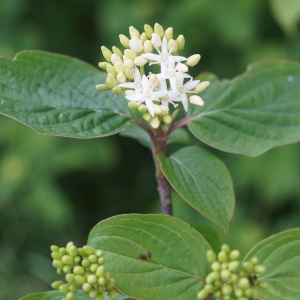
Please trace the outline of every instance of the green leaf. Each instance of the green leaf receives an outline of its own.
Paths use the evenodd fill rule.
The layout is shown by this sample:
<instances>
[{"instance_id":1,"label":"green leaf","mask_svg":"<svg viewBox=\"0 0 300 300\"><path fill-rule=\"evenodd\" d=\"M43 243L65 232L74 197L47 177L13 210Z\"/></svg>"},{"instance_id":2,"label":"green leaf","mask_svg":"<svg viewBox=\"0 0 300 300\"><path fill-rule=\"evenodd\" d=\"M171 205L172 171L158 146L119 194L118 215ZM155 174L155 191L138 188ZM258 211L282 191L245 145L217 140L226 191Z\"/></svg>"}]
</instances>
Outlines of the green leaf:
<instances>
[{"instance_id":1,"label":"green leaf","mask_svg":"<svg viewBox=\"0 0 300 300\"><path fill-rule=\"evenodd\" d=\"M190 134L186 129L186 128L181 127L172 132L171 133L168 138L167 143L167 145L175 143L179 143L190 144L191 140L191 138Z\"/></svg>"},{"instance_id":2,"label":"green leaf","mask_svg":"<svg viewBox=\"0 0 300 300\"><path fill-rule=\"evenodd\" d=\"M220 227L227 231L234 212L235 202L234 194L231 177L224 163L218 158L206 150L196 146L189 146L181 149L168 158L161 154L157 156L160 161L162 166L162 171L171 184L184 200L203 215L214 222Z\"/></svg>"},{"instance_id":3,"label":"green leaf","mask_svg":"<svg viewBox=\"0 0 300 300\"><path fill-rule=\"evenodd\" d=\"M269 285L268 290L259 290L259 299L266 300L300 300L300 268L299 270L300 262L300 229L293 229L272 236L264 240L258 244L249 252L245 258L245 260L249 260L253 257L257 257L259 261L267 270L260 279L267 281Z\"/></svg>"},{"instance_id":4,"label":"green leaf","mask_svg":"<svg viewBox=\"0 0 300 300\"><path fill-rule=\"evenodd\" d=\"M215 81L202 94L205 104L202 108L190 104L189 116L190 115L189 129L195 136L212 147L225 151L253 156L261 154L270 148L278 145L296 142L300 140L300 64L291 62L266 61L250 65L247 72L231 80Z\"/></svg>"},{"instance_id":5,"label":"green leaf","mask_svg":"<svg viewBox=\"0 0 300 300\"><path fill-rule=\"evenodd\" d=\"M62 300L64 297L65 299L66 294L64 294L59 291L50 291L48 292L38 293L29 295L22 298L19 300ZM84 294L83 291L79 290L80 291L76 292L75 300L91 300L91 296L90 298L89 296ZM127 298L127 296L124 296L116 293L117 298L115 299L120 300L128 299ZM112 300L108 297L107 293L104 293L104 296L105 300Z\"/></svg>"},{"instance_id":6,"label":"green leaf","mask_svg":"<svg viewBox=\"0 0 300 300\"><path fill-rule=\"evenodd\" d=\"M216 229L211 226L207 224L194 223L190 223L191 226L195 229L201 234L203 235L203 236L210 245L212 249L213 249L215 253L218 253L220 250L222 242L221 241L221 237L219 233Z\"/></svg>"},{"instance_id":7,"label":"green leaf","mask_svg":"<svg viewBox=\"0 0 300 300\"><path fill-rule=\"evenodd\" d=\"M105 266L116 280L116 287L123 293L131 297L143 300L168 299L176 300L189 299L194 299L204 284L203 278L209 273L209 265L206 259L206 251L211 248L202 235L189 225L173 217L164 215L134 215L123 215L110 218L101 222L94 227L89 235L88 244L96 248L104 250L104 256L106 260Z\"/></svg>"},{"instance_id":8,"label":"green leaf","mask_svg":"<svg viewBox=\"0 0 300 300\"><path fill-rule=\"evenodd\" d=\"M38 51L25 51L19 53L14 59L0 58L0 113L15 119L39 132L46 134L79 138L90 138L108 136L133 127L137 124L130 118L131 112L127 105L126 99L121 96L117 97L110 91L104 92L96 91L95 85L105 82L106 74L99 71L94 67L79 60L70 57Z\"/></svg>"}]
</instances>

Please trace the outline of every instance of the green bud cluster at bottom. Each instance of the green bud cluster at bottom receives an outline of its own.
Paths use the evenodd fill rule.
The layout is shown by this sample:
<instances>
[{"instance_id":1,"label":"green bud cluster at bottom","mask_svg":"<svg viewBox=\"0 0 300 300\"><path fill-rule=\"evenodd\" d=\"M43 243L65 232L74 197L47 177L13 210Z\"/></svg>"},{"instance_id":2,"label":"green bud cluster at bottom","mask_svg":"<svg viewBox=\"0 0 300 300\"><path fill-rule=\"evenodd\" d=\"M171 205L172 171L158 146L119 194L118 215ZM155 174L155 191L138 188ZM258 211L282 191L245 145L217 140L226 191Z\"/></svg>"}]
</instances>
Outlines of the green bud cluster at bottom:
<instances>
[{"instance_id":1,"label":"green bud cluster at bottom","mask_svg":"<svg viewBox=\"0 0 300 300\"><path fill-rule=\"evenodd\" d=\"M223 244L220 251L217 255L211 250L207 251L206 255L208 260L211 264L211 268L212 272L207 275L205 285L202 290L198 292L197 299L201 300L210 297L214 297L208 299L229 300L233 299L244 300L250 300L257 299L258 293L257 287L264 289L268 288L267 282L263 281L259 281L257 276L265 272L264 266L257 264L259 263L258 259L254 257L250 261L243 262L242 265L238 259L241 253L237 250L230 250L230 248L227 244Z\"/></svg>"},{"instance_id":2,"label":"green bud cluster at bottom","mask_svg":"<svg viewBox=\"0 0 300 300\"><path fill-rule=\"evenodd\" d=\"M72 300L75 298L75 294L81 285L84 293L94 299L99 300L104 300L103 293L107 291L109 296L112 300L116 300L116 295L113 290L116 281L110 277L110 273L105 269L104 265L105 261L102 250L96 250L90 246L86 245L81 248L76 247L73 242L69 242L66 247L51 246L51 256L53 259L53 266L57 269L57 273L63 275L64 273L66 282L60 281L56 281L52 283L52 288L66 294L66 297L62 300Z\"/></svg>"}]
</instances>

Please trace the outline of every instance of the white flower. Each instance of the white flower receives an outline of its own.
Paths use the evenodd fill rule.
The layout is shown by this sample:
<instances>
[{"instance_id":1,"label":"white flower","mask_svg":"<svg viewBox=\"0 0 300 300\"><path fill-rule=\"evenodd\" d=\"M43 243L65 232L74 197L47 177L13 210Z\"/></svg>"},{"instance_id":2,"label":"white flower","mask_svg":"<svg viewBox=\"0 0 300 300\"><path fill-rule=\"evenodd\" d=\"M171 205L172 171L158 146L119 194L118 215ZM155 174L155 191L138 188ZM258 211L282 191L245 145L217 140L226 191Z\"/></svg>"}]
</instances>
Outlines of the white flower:
<instances>
[{"instance_id":1,"label":"white flower","mask_svg":"<svg viewBox=\"0 0 300 300\"><path fill-rule=\"evenodd\" d=\"M136 94L125 96L127 100L133 101L138 103L136 104L141 104L143 101L146 104L148 111L153 118L154 116L154 106L153 101L157 101L168 93L168 91L161 90L157 91L153 91L155 87L154 85L151 89L148 79L145 75L143 75L142 80L142 92Z\"/></svg>"},{"instance_id":2,"label":"white flower","mask_svg":"<svg viewBox=\"0 0 300 300\"><path fill-rule=\"evenodd\" d=\"M135 93L141 93L142 89L142 84L141 75L139 70L136 66L134 73L134 82L130 82L124 83L118 85L119 87L124 88L134 89L135 91Z\"/></svg>"},{"instance_id":3,"label":"white flower","mask_svg":"<svg viewBox=\"0 0 300 300\"><path fill-rule=\"evenodd\" d=\"M156 50L157 50L159 54L147 53L141 55L143 56L149 60L154 61L156 62L151 64L157 64L157 63L161 65L161 73L165 73L167 71L169 58L172 57L175 62L179 62L182 61L187 60L187 58L180 56L173 56L170 54L171 52L172 51L168 52L168 44L167 39L165 36L162 41L161 50L161 52L156 46Z\"/></svg>"}]
</instances>

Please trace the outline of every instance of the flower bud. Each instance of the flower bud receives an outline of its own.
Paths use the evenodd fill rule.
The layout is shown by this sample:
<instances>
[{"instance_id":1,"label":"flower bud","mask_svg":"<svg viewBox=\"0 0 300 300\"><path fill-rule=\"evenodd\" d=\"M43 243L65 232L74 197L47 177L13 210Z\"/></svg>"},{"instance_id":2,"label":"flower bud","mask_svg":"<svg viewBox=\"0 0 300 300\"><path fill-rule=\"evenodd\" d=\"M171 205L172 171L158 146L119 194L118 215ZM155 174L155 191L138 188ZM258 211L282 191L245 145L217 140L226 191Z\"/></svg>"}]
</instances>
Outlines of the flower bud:
<instances>
[{"instance_id":1,"label":"flower bud","mask_svg":"<svg viewBox=\"0 0 300 300\"><path fill-rule=\"evenodd\" d=\"M59 275L63 275L64 273L63 269L62 268L58 268L57 271L58 276Z\"/></svg>"},{"instance_id":2,"label":"flower bud","mask_svg":"<svg viewBox=\"0 0 300 300\"><path fill-rule=\"evenodd\" d=\"M216 255L213 250L208 250L206 253L207 260L210 262L214 262L216 259Z\"/></svg>"},{"instance_id":3,"label":"flower bud","mask_svg":"<svg viewBox=\"0 0 300 300\"><path fill-rule=\"evenodd\" d=\"M178 47L176 41L172 39L170 39L168 43L168 50L171 51L172 55L173 54L177 53L178 49Z\"/></svg>"},{"instance_id":4,"label":"flower bud","mask_svg":"<svg viewBox=\"0 0 300 300\"><path fill-rule=\"evenodd\" d=\"M168 28L167 28L165 32L165 37L166 35L167 41L168 41L172 39L173 39L173 29L174 28L170 27Z\"/></svg>"},{"instance_id":5,"label":"flower bud","mask_svg":"<svg viewBox=\"0 0 300 300\"><path fill-rule=\"evenodd\" d=\"M208 296L208 292L205 290L201 290L197 295L197 299L201 300L206 298Z\"/></svg>"},{"instance_id":6,"label":"flower bud","mask_svg":"<svg viewBox=\"0 0 300 300\"><path fill-rule=\"evenodd\" d=\"M219 290L218 290L213 293L213 294L215 298L220 298L222 296L222 292Z\"/></svg>"},{"instance_id":7,"label":"flower bud","mask_svg":"<svg viewBox=\"0 0 300 300\"><path fill-rule=\"evenodd\" d=\"M59 289L59 288L63 283L64 285L63 281L56 281L52 283L51 286L53 289Z\"/></svg>"},{"instance_id":8,"label":"flower bud","mask_svg":"<svg viewBox=\"0 0 300 300\"><path fill-rule=\"evenodd\" d=\"M73 283L75 280L75 275L73 274L66 274L65 278L68 283Z\"/></svg>"},{"instance_id":9,"label":"flower bud","mask_svg":"<svg viewBox=\"0 0 300 300\"><path fill-rule=\"evenodd\" d=\"M97 296L96 294L95 300L105 300L104 296L102 294L98 294Z\"/></svg>"},{"instance_id":10,"label":"flower bud","mask_svg":"<svg viewBox=\"0 0 300 300\"><path fill-rule=\"evenodd\" d=\"M99 277L98 280L98 284L101 286L105 286L106 282L106 279L103 277Z\"/></svg>"},{"instance_id":11,"label":"flower bud","mask_svg":"<svg viewBox=\"0 0 300 300\"><path fill-rule=\"evenodd\" d=\"M69 300L74 300L75 298L75 293L71 292L68 292L66 296L66 299Z\"/></svg>"},{"instance_id":12,"label":"flower bud","mask_svg":"<svg viewBox=\"0 0 300 300\"><path fill-rule=\"evenodd\" d=\"M105 271L105 267L102 265L98 267L96 271L96 276L99 277L104 277Z\"/></svg>"},{"instance_id":13,"label":"flower bud","mask_svg":"<svg viewBox=\"0 0 300 300\"><path fill-rule=\"evenodd\" d=\"M59 250L59 247L55 245L52 245L50 248L51 251L53 252L57 252L58 254Z\"/></svg>"},{"instance_id":14,"label":"flower bud","mask_svg":"<svg viewBox=\"0 0 300 300\"><path fill-rule=\"evenodd\" d=\"M115 295L114 290L113 292L112 290L108 292L108 296L113 300L116 300L116 293Z\"/></svg>"},{"instance_id":15,"label":"flower bud","mask_svg":"<svg viewBox=\"0 0 300 300\"><path fill-rule=\"evenodd\" d=\"M98 84L96 87L96 89L100 91L104 91L108 90L108 86L105 84Z\"/></svg>"},{"instance_id":16,"label":"flower bud","mask_svg":"<svg viewBox=\"0 0 300 300\"><path fill-rule=\"evenodd\" d=\"M105 278L108 280L110 280L110 272L106 270L105 273Z\"/></svg>"},{"instance_id":17,"label":"flower bud","mask_svg":"<svg viewBox=\"0 0 300 300\"><path fill-rule=\"evenodd\" d=\"M112 74L109 73L106 80L107 84L109 87L110 88L112 88L116 86L117 84L117 82L115 78Z\"/></svg>"},{"instance_id":18,"label":"flower bud","mask_svg":"<svg viewBox=\"0 0 300 300\"><path fill-rule=\"evenodd\" d=\"M71 241L67 243L66 248L66 250L69 254L69 248L72 246L74 246L74 243Z\"/></svg>"},{"instance_id":19,"label":"flower bud","mask_svg":"<svg viewBox=\"0 0 300 300\"><path fill-rule=\"evenodd\" d=\"M140 38L140 34L139 32L135 27L131 26L129 28L130 37L132 38L135 37L138 39Z\"/></svg>"},{"instance_id":20,"label":"flower bud","mask_svg":"<svg viewBox=\"0 0 300 300\"><path fill-rule=\"evenodd\" d=\"M152 115L151 117L150 113L146 112L148 113L144 113L143 116L143 118L148 122L152 119Z\"/></svg>"},{"instance_id":21,"label":"flower bud","mask_svg":"<svg viewBox=\"0 0 300 300\"><path fill-rule=\"evenodd\" d=\"M81 285L86 282L86 280L84 276L76 275L75 278L75 282L79 285Z\"/></svg>"},{"instance_id":22,"label":"flower bud","mask_svg":"<svg viewBox=\"0 0 300 300\"><path fill-rule=\"evenodd\" d=\"M235 293L236 297L240 299L240 298L244 296L244 293L243 289L239 288L237 288L236 290L235 288Z\"/></svg>"},{"instance_id":23,"label":"flower bud","mask_svg":"<svg viewBox=\"0 0 300 300\"><path fill-rule=\"evenodd\" d=\"M233 288L232 285L228 284L227 284L223 286L222 287L222 293L225 295L229 295L233 292Z\"/></svg>"},{"instance_id":24,"label":"flower bud","mask_svg":"<svg viewBox=\"0 0 300 300\"><path fill-rule=\"evenodd\" d=\"M113 75L115 78L117 74L117 73L114 67L115 66L113 66L110 64L108 64L106 68L107 73L109 73Z\"/></svg>"},{"instance_id":25,"label":"flower bud","mask_svg":"<svg viewBox=\"0 0 300 300\"><path fill-rule=\"evenodd\" d=\"M200 106L203 106L204 104L204 102L201 97L200 97L196 95L192 95L189 100L190 100L190 103Z\"/></svg>"},{"instance_id":26,"label":"flower bud","mask_svg":"<svg viewBox=\"0 0 300 300\"><path fill-rule=\"evenodd\" d=\"M90 292L92 289L93 288L91 284L87 283L84 283L82 286L82 290L85 292Z\"/></svg>"},{"instance_id":27,"label":"flower bud","mask_svg":"<svg viewBox=\"0 0 300 300\"><path fill-rule=\"evenodd\" d=\"M232 250L229 255L230 260L237 260L240 256L240 252L237 250ZM196 88L196 90L198 86L197 84ZM203 81L202 83L204 83Z\"/></svg>"},{"instance_id":28,"label":"flower bud","mask_svg":"<svg viewBox=\"0 0 300 300\"><path fill-rule=\"evenodd\" d=\"M121 34L119 36L121 44L124 46L122 47L129 48L129 40L125 35Z\"/></svg>"},{"instance_id":29,"label":"flower bud","mask_svg":"<svg viewBox=\"0 0 300 300\"><path fill-rule=\"evenodd\" d=\"M68 255L64 255L62 258L62 262L65 264L69 265L73 264L73 260L74 261L72 257Z\"/></svg>"},{"instance_id":30,"label":"flower bud","mask_svg":"<svg viewBox=\"0 0 300 300\"><path fill-rule=\"evenodd\" d=\"M126 82L126 77L123 73L119 73L118 75L117 73L117 80L118 84L121 84Z\"/></svg>"},{"instance_id":31,"label":"flower bud","mask_svg":"<svg viewBox=\"0 0 300 300\"><path fill-rule=\"evenodd\" d=\"M164 30L162 26L160 24L156 23L155 22L154 28L154 32L161 38L165 37L164 36Z\"/></svg>"},{"instance_id":32,"label":"flower bud","mask_svg":"<svg viewBox=\"0 0 300 300\"><path fill-rule=\"evenodd\" d=\"M98 65L100 68L106 70L106 68L108 64L108 62L99 62Z\"/></svg>"},{"instance_id":33,"label":"flower bud","mask_svg":"<svg viewBox=\"0 0 300 300\"><path fill-rule=\"evenodd\" d=\"M83 267L79 266L75 266L73 270L73 273L76 275L83 275L85 273L85 269Z\"/></svg>"},{"instance_id":34,"label":"flower bud","mask_svg":"<svg viewBox=\"0 0 300 300\"><path fill-rule=\"evenodd\" d=\"M78 252L78 250L76 246L72 245L69 249L69 254L73 257L77 256Z\"/></svg>"},{"instance_id":35,"label":"flower bud","mask_svg":"<svg viewBox=\"0 0 300 300\"><path fill-rule=\"evenodd\" d=\"M157 78L156 74L151 74L149 77L149 83L151 87L152 87L157 84L157 82L158 78Z\"/></svg>"},{"instance_id":36,"label":"flower bud","mask_svg":"<svg viewBox=\"0 0 300 300\"><path fill-rule=\"evenodd\" d=\"M95 254L91 254L90 256L89 254L88 261L91 263L95 263L97 260L97 258Z\"/></svg>"},{"instance_id":37,"label":"flower bud","mask_svg":"<svg viewBox=\"0 0 300 300\"><path fill-rule=\"evenodd\" d=\"M151 41L154 47L158 48L161 47L161 39L159 35L155 33L153 33L152 36Z\"/></svg>"},{"instance_id":38,"label":"flower bud","mask_svg":"<svg viewBox=\"0 0 300 300\"><path fill-rule=\"evenodd\" d=\"M228 280L230 278L231 272L228 270L222 270L220 274L222 279L224 280Z\"/></svg>"},{"instance_id":39,"label":"flower bud","mask_svg":"<svg viewBox=\"0 0 300 300\"><path fill-rule=\"evenodd\" d=\"M134 75L132 69L126 68L125 71L125 75L128 80L131 81L134 79Z\"/></svg>"},{"instance_id":40,"label":"flower bud","mask_svg":"<svg viewBox=\"0 0 300 300\"><path fill-rule=\"evenodd\" d=\"M238 285L239 287L245 289L243 288L248 288L250 286L250 282L249 282L248 278L241 278L238 283Z\"/></svg>"},{"instance_id":41,"label":"flower bud","mask_svg":"<svg viewBox=\"0 0 300 300\"><path fill-rule=\"evenodd\" d=\"M87 280L87 282L93 285L97 283L97 277L95 275L91 274L92 275L88 275Z\"/></svg>"},{"instance_id":42,"label":"flower bud","mask_svg":"<svg viewBox=\"0 0 300 300\"><path fill-rule=\"evenodd\" d=\"M178 71L183 73L188 72L188 68L185 64L179 63L178 63L176 67Z\"/></svg>"},{"instance_id":43,"label":"flower bud","mask_svg":"<svg viewBox=\"0 0 300 300\"><path fill-rule=\"evenodd\" d=\"M60 284L59 291L63 293L68 293L69 291L69 285L67 284L62 284L61 286Z\"/></svg>"},{"instance_id":44,"label":"flower bud","mask_svg":"<svg viewBox=\"0 0 300 300\"><path fill-rule=\"evenodd\" d=\"M117 61L114 66L115 69L117 73L124 73L125 69L125 64L124 66L123 62L119 61Z\"/></svg>"},{"instance_id":45,"label":"flower bud","mask_svg":"<svg viewBox=\"0 0 300 300\"><path fill-rule=\"evenodd\" d=\"M133 69L134 65L134 63L132 59L126 59L124 62L124 63L125 68Z\"/></svg>"},{"instance_id":46,"label":"flower bud","mask_svg":"<svg viewBox=\"0 0 300 300\"><path fill-rule=\"evenodd\" d=\"M71 266L70 265L66 265L63 267L63 271L65 274L71 272Z\"/></svg>"},{"instance_id":47,"label":"flower bud","mask_svg":"<svg viewBox=\"0 0 300 300\"><path fill-rule=\"evenodd\" d=\"M53 260L52 264L54 268L60 269L58 268L63 268L64 265L62 261L60 260Z\"/></svg>"},{"instance_id":48,"label":"flower bud","mask_svg":"<svg viewBox=\"0 0 300 300\"><path fill-rule=\"evenodd\" d=\"M112 53L109 49L104 46L102 46L101 49L103 55L105 59L109 62L111 62L111 59Z\"/></svg>"},{"instance_id":49,"label":"flower bud","mask_svg":"<svg viewBox=\"0 0 300 300\"><path fill-rule=\"evenodd\" d=\"M66 254L67 254L66 248L62 247L59 249L59 252L62 256Z\"/></svg>"},{"instance_id":50,"label":"flower bud","mask_svg":"<svg viewBox=\"0 0 300 300\"><path fill-rule=\"evenodd\" d=\"M75 284L71 284L69 287L70 292L75 293L78 291L78 286Z\"/></svg>"},{"instance_id":51,"label":"flower bud","mask_svg":"<svg viewBox=\"0 0 300 300\"><path fill-rule=\"evenodd\" d=\"M132 51L134 50L126 49L124 52L126 58L129 59L134 60L137 56L136 52Z\"/></svg>"},{"instance_id":52,"label":"flower bud","mask_svg":"<svg viewBox=\"0 0 300 300\"><path fill-rule=\"evenodd\" d=\"M96 271L99 266L97 263L95 263L91 265L90 268L89 268L92 273L96 272Z\"/></svg>"},{"instance_id":53,"label":"flower bud","mask_svg":"<svg viewBox=\"0 0 300 300\"><path fill-rule=\"evenodd\" d=\"M232 284L233 283L237 283L239 279L239 276L236 274L231 274L230 279Z\"/></svg>"},{"instance_id":54,"label":"flower bud","mask_svg":"<svg viewBox=\"0 0 300 300\"><path fill-rule=\"evenodd\" d=\"M114 54L118 55L122 60L123 54L120 49L114 46L112 48Z\"/></svg>"},{"instance_id":55,"label":"flower bud","mask_svg":"<svg viewBox=\"0 0 300 300\"><path fill-rule=\"evenodd\" d=\"M56 252L53 252L52 251L51 256L54 260L61 260L62 256L60 253Z\"/></svg>"},{"instance_id":56,"label":"flower bud","mask_svg":"<svg viewBox=\"0 0 300 300\"><path fill-rule=\"evenodd\" d=\"M153 51L153 46L151 41L150 40L146 40L143 46L143 49L145 53L152 53Z\"/></svg>"},{"instance_id":57,"label":"flower bud","mask_svg":"<svg viewBox=\"0 0 300 300\"><path fill-rule=\"evenodd\" d=\"M244 293L246 297L251 298L253 294L253 290L250 288L248 288L244 290Z\"/></svg>"},{"instance_id":58,"label":"flower bud","mask_svg":"<svg viewBox=\"0 0 300 300\"><path fill-rule=\"evenodd\" d=\"M147 106L144 104L140 104L138 108L138 110L139 112L144 114L145 113L148 111Z\"/></svg>"},{"instance_id":59,"label":"flower bud","mask_svg":"<svg viewBox=\"0 0 300 300\"><path fill-rule=\"evenodd\" d=\"M187 60L186 64L191 67L195 66L200 60L201 56L199 54L195 54L195 55L190 56Z\"/></svg>"},{"instance_id":60,"label":"flower bud","mask_svg":"<svg viewBox=\"0 0 300 300\"><path fill-rule=\"evenodd\" d=\"M114 66L116 63L117 62L122 62L122 60L118 55L114 54L112 54L111 57L111 61Z\"/></svg>"},{"instance_id":61,"label":"flower bud","mask_svg":"<svg viewBox=\"0 0 300 300\"><path fill-rule=\"evenodd\" d=\"M228 264L229 263L225 262L221 264L221 269L223 270L224 269L228 269Z\"/></svg>"},{"instance_id":62,"label":"flower bud","mask_svg":"<svg viewBox=\"0 0 300 300\"><path fill-rule=\"evenodd\" d=\"M150 124L152 127L152 128L157 129L160 125L160 121L158 117L156 116L155 116L151 119Z\"/></svg>"},{"instance_id":63,"label":"flower bud","mask_svg":"<svg viewBox=\"0 0 300 300\"><path fill-rule=\"evenodd\" d=\"M160 105L160 108L162 112L161 111L161 115L164 115L168 113L169 112L169 108L168 107L164 105Z\"/></svg>"},{"instance_id":64,"label":"flower bud","mask_svg":"<svg viewBox=\"0 0 300 300\"><path fill-rule=\"evenodd\" d=\"M240 266L240 262L238 261L232 261L228 263L228 269L231 271L236 271L238 270Z\"/></svg>"},{"instance_id":65,"label":"flower bud","mask_svg":"<svg viewBox=\"0 0 300 300\"><path fill-rule=\"evenodd\" d=\"M100 257L100 259L99 257L97 261L98 265L103 265L105 263L105 259L102 257Z\"/></svg>"},{"instance_id":66,"label":"flower bud","mask_svg":"<svg viewBox=\"0 0 300 300\"><path fill-rule=\"evenodd\" d=\"M254 269L255 273L260 274L266 273L265 272L266 270L264 266L260 265L256 265Z\"/></svg>"},{"instance_id":67,"label":"flower bud","mask_svg":"<svg viewBox=\"0 0 300 300\"><path fill-rule=\"evenodd\" d=\"M143 46L141 40L137 39L139 38L133 37L130 41L129 43L130 47L130 49L137 53L142 52L143 50Z\"/></svg>"},{"instance_id":68,"label":"flower bud","mask_svg":"<svg viewBox=\"0 0 300 300\"><path fill-rule=\"evenodd\" d=\"M251 264L254 266L256 266L259 262L258 258L254 257L251 259Z\"/></svg>"},{"instance_id":69,"label":"flower bud","mask_svg":"<svg viewBox=\"0 0 300 300\"><path fill-rule=\"evenodd\" d=\"M221 251L222 251L228 254L230 253L230 248L228 244L223 244L221 247Z\"/></svg>"},{"instance_id":70,"label":"flower bud","mask_svg":"<svg viewBox=\"0 0 300 300\"><path fill-rule=\"evenodd\" d=\"M163 115L162 118L163 122L166 124L171 124L172 123L172 119L170 115L166 114L167 115Z\"/></svg>"},{"instance_id":71,"label":"flower bud","mask_svg":"<svg viewBox=\"0 0 300 300\"><path fill-rule=\"evenodd\" d=\"M185 44L185 39L183 35L179 35L177 39L176 39L178 51L182 50L184 48Z\"/></svg>"},{"instance_id":72,"label":"flower bud","mask_svg":"<svg viewBox=\"0 0 300 300\"><path fill-rule=\"evenodd\" d=\"M130 95L135 94L135 91L131 90L126 90L125 92L125 96L129 96Z\"/></svg>"},{"instance_id":73,"label":"flower bud","mask_svg":"<svg viewBox=\"0 0 300 300\"><path fill-rule=\"evenodd\" d=\"M134 111L138 111L138 108L139 106L136 102L132 101L128 103L128 107L132 110Z\"/></svg>"},{"instance_id":74,"label":"flower bud","mask_svg":"<svg viewBox=\"0 0 300 300\"><path fill-rule=\"evenodd\" d=\"M122 92L122 89L119 87L117 86L113 88L112 91L115 95L119 96ZM122 74L121 72L120 74Z\"/></svg>"},{"instance_id":75,"label":"flower bud","mask_svg":"<svg viewBox=\"0 0 300 300\"><path fill-rule=\"evenodd\" d=\"M221 250L218 254L218 258L219 262L227 262L227 260L228 258L226 253L222 251ZM197 97L196 95L195 97ZM193 103L192 101L191 103Z\"/></svg>"},{"instance_id":76,"label":"flower bud","mask_svg":"<svg viewBox=\"0 0 300 300\"><path fill-rule=\"evenodd\" d=\"M266 281L258 281L258 282L257 284L259 288L263 289L267 289L269 285L268 284Z\"/></svg>"},{"instance_id":77,"label":"flower bud","mask_svg":"<svg viewBox=\"0 0 300 300\"><path fill-rule=\"evenodd\" d=\"M153 33L154 32L152 27L149 25L145 24L144 26L144 30L146 34L148 37L149 38L151 38Z\"/></svg>"},{"instance_id":78,"label":"flower bud","mask_svg":"<svg viewBox=\"0 0 300 300\"><path fill-rule=\"evenodd\" d=\"M143 43L148 40L148 37L146 33L144 32L143 32L140 37L140 39L142 42Z\"/></svg>"},{"instance_id":79,"label":"flower bud","mask_svg":"<svg viewBox=\"0 0 300 300\"><path fill-rule=\"evenodd\" d=\"M211 284L205 284L204 288L202 289L204 290L208 293L212 293L214 290L214 286Z\"/></svg>"},{"instance_id":80,"label":"flower bud","mask_svg":"<svg viewBox=\"0 0 300 300\"><path fill-rule=\"evenodd\" d=\"M78 248L78 252L80 256L84 257L88 256L82 248Z\"/></svg>"},{"instance_id":81,"label":"flower bud","mask_svg":"<svg viewBox=\"0 0 300 300\"><path fill-rule=\"evenodd\" d=\"M252 272L253 268L253 265L249 262L244 262L242 266L244 270L248 273Z\"/></svg>"},{"instance_id":82,"label":"flower bud","mask_svg":"<svg viewBox=\"0 0 300 300\"><path fill-rule=\"evenodd\" d=\"M139 56L135 58L134 61L135 65L140 66L140 67L145 65L147 63L147 59L146 58L142 56Z\"/></svg>"},{"instance_id":83,"label":"flower bud","mask_svg":"<svg viewBox=\"0 0 300 300\"><path fill-rule=\"evenodd\" d=\"M197 93L200 93L206 89L210 84L210 82L208 81L204 81L200 83L195 87L197 88L195 88ZM233 250L236 251L238 250Z\"/></svg>"},{"instance_id":84,"label":"flower bud","mask_svg":"<svg viewBox=\"0 0 300 300\"><path fill-rule=\"evenodd\" d=\"M221 267L220 263L218 261L214 261L211 265L211 269L214 271L220 271Z\"/></svg>"}]
</instances>

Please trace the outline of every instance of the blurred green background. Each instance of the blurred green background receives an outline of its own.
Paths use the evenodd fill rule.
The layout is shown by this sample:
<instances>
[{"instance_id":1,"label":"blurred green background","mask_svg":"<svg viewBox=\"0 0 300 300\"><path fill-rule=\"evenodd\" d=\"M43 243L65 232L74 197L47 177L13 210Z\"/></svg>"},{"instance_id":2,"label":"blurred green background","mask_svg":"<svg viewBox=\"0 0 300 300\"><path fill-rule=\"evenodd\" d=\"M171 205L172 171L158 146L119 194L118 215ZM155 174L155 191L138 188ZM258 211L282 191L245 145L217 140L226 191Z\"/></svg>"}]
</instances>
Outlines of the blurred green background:
<instances>
[{"instance_id":1,"label":"blurred green background","mask_svg":"<svg viewBox=\"0 0 300 300\"><path fill-rule=\"evenodd\" d=\"M117 214L159 212L159 203L150 151L135 141L118 135L103 139L81 140L44 136L7 117L0 116L0 300L15 300L29 293L50 290L50 283L58 277L51 265L49 246L53 244L64 245L71 239L80 246L85 243L90 229L99 221ZM182 54L186 56L196 53L202 54L201 63L193 69L193 75L209 70L222 78L231 78L245 71L248 64L256 60L269 59L287 59L300 61L300 40L299 36L300 0L274 0L270 1L252 0L237 1L233 0L112 0L108 1L92 0L0 0L0 56L12 57L20 50L37 49L60 53L76 57L95 65L102 60L100 46L120 46L118 38L119 33L128 35L128 28L131 24L141 31L145 23L152 25L157 21L165 27L173 26L175 35L184 34L186 38L186 46ZM235 215L227 236L186 204L179 196L174 193L174 215L188 222L210 224L221 233L222 239L241 249L244 254L260 240L279 231L300 226L300 143L272 149L259 157L253 158L225 153L210 149L227 164L233 178L237 201ZM174 151L183 145L173 145L168 152ZM202 144L191 137L194 144Z\"/></svg>"}]
</instances>

